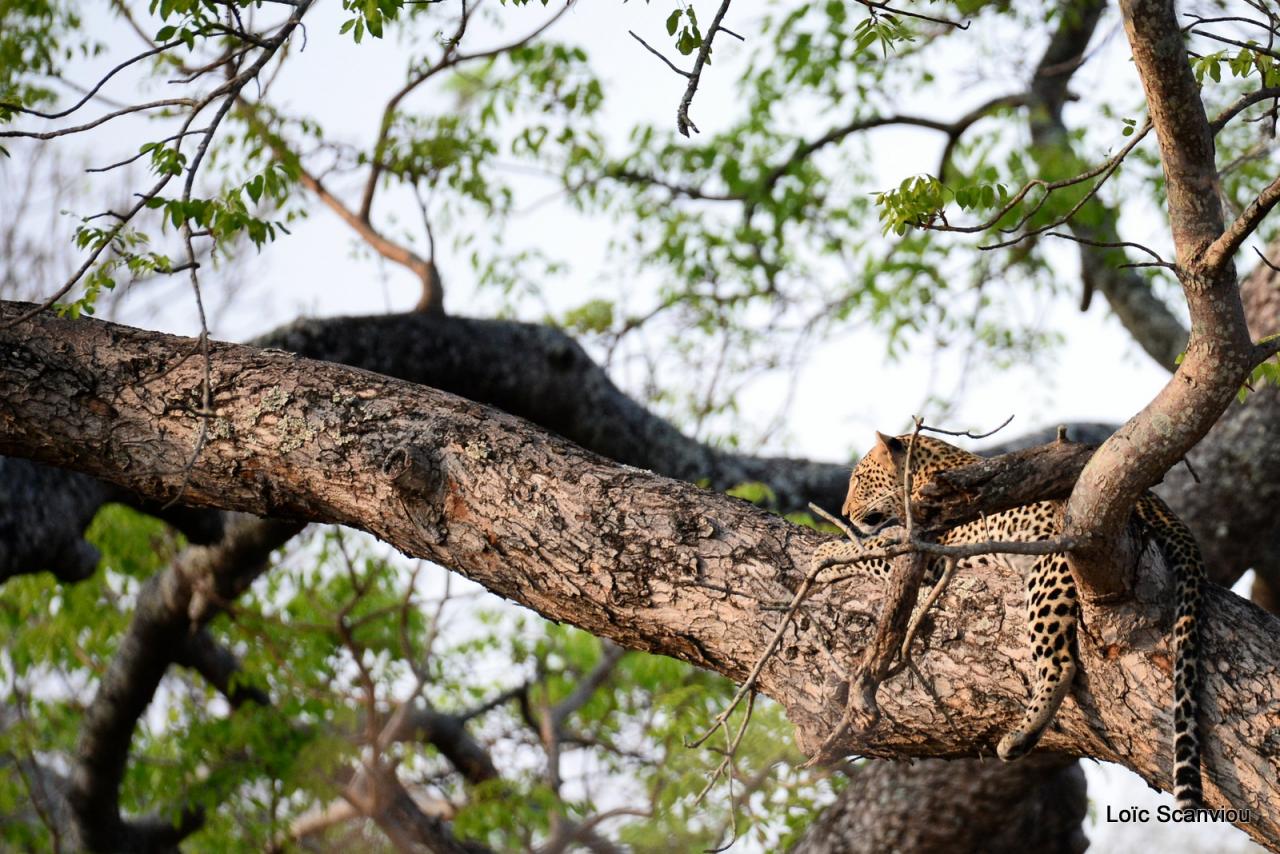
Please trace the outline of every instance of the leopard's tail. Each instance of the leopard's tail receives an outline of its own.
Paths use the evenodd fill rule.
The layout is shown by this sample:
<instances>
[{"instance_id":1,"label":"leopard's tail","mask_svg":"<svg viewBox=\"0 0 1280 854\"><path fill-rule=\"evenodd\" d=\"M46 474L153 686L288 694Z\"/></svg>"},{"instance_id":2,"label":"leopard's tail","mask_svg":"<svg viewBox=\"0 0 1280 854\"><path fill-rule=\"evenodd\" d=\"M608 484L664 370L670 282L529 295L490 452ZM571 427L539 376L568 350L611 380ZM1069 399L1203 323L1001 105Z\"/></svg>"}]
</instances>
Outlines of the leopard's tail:
<instances>
[{"instance_id":1,"label":"leopard's tail","mask_svg":"<svg viewBox=\"0 0 1280 854\"><path fill-rule=\"evenodd\" d=\"M1177 601L1173 640L1175 662L1174 683L1174 793L1177 809L1203 808L1200 746L1197 720L1200 662L1198 615L1201 587L1204 576L1203 558L1195 538L1185 524L1155 495L1148 493L1137 505L1138 516L1150 530L1175 577Z\"/></svg>"}]
</instances>

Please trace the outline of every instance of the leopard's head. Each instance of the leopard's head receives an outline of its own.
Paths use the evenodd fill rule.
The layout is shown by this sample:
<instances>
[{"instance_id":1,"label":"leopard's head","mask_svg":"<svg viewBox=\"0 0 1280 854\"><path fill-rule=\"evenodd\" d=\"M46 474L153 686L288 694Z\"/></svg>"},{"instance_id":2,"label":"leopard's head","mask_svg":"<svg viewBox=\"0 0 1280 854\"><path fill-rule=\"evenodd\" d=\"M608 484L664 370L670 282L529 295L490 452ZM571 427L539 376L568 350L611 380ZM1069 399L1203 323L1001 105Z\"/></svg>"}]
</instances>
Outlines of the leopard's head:
<instances>
[{"instance_id":1,"label":"leopard's head","mask_svg":"<svg viewBox=\"0 0 1280 854\"><path fill-rule=\"evenodd\" d=\"M853 470L842 511L860 533L869 536L888 526L903 523L904 516L902 496L909 446L913 442L910 453L910 464L913 474L913 499L918 498L920 488L935 471L968 465L981 459L974 454L935 438L916 435L888 436L877 432L877 443L858 463Z\"/></svg>"}]
</instances>

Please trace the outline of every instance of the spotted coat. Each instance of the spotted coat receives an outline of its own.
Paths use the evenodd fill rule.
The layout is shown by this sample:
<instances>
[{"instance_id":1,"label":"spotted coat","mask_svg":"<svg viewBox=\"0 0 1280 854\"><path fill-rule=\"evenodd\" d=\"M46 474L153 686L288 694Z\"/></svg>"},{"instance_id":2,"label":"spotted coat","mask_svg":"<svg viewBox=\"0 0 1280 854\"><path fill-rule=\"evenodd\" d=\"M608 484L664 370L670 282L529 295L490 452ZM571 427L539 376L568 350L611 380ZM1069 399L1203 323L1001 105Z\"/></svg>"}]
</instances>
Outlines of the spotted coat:
<instances>
[{"instance_id":1,"label":"spotted coat","mask_svg":"<svg viewBox=\"0 0 1280 854\"><path fill-rule=\"evenodd\" d=\"M1174 737L1174 793L1178 808L1195 808L1202 804L1199 745L1196 722L1197 650L1196 616L1204 570L1199 547L1187 526L1153 493L1145 493L1135 508L1136 520L1159 547L1176 578ZM1077 590L1063 554L1037 556L1026 577L1026 602L1030 652L1035 668L1035 679L1029 703L1019 724L1002 738L996 749L1002 759L1013 760L1033 750L1070 688L1076 669ZM818 581L846 572L839 562L853 563L862 552L888 543L875 535L887 526L903 524L902 486L911 436L889 437L878 434L877 445L855 466L842 510L860 534L871 538L858 543L844 540L822 544L813 559L831 565ZM989 516L948 530L937 542L954 545L996 540L1028 542L1050 539L1061 534L1061 501L1044 501ZM975 463L980 457L932 437L916 436L909 455L914 484L913 499L932 473ZM857 565L881 579L890 573L889 560L858 561ZM927 567L923 584L935 585L945 565L942 559L933 559Z\"/></svg>"}]
</instances>

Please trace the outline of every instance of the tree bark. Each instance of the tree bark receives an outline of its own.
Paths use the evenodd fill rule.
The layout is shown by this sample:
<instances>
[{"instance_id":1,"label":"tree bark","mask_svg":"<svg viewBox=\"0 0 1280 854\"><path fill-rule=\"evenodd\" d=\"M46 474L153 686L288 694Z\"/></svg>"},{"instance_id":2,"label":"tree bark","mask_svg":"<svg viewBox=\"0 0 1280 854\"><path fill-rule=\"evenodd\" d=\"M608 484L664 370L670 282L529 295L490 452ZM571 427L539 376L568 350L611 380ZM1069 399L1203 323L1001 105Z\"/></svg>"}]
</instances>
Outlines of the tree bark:
<instances>
[{"instance_id":1,"label":"tree bark","mask_svg":"<svg viewBox=\"0 0 1280 854\"><path fill-rule=\"evenodd\" d=\"M1089 845L1081 827L1088 809L1084 775L1075 758L1038 754L1009 765L996 760L959 762L931 759L914 762L884 762L858 768L837 801L816 820L790 854L881 854L885 852L910 852L914 854L956 854L960 852L1011 854L1034 851L1044 854L1081 854Z\"/></svg>"},{"instance_id":2,"label":"tree bark","mask_svg":"<svg viewBox=\"0 0 1280 854\"><path fill-rule=\"evenodd\" d=\"M1191 314L1191 331L1185 357L1168 384L1102 446L1081 475L1064 511L1066 533L1081 542L1068 554L1072 573L1084 598L1100 601L1120 597L1126 592L1125 573L1128 555L1117 554L1116 543L1133 505L1142 492L1156 483L1209 431L1228 406L1259 355L1248 333L1233 260L1228 256L1207 264L1205 253L1223 231L1213 137L1187 56L1172 0L1121 0L1120 9L1161 152L1168 211L1177 258L1177 274Z\"/></svg>"},{"instance_id":3,"label":"tree bark","mask_svg":"<svg viewBox=\"0 0 1280 854\"><path fill-rule=\"evenodd\" d=\"M0 452L55 462L107 479L155 500L172 499L287 519L336 522L366 529L409 554L437 561L546 615L635 648L672 655L742 680L756 663L782 618L773 603L791 598L820 536L734 499L604 460L519 420L439 392L360 371L236 345L213 344L211 372L214 407L202 452L193 457L202 422L198 404L205 367L188 340L97 322L40 315L18 326L5 325L29 307L3 303L0 319ZM1023 596L1015 558L1000 558L959 573L921 634L928 647L918 661L934 692L903 676L881 687L879 727L846 735L840 749L867 756L990 756L996 739L1017 719L1024 700L1025 628L1017 617ZM1117 760L1156 784L1168 784L1171 680L1169 580L1152 548L1132 601L1122 608L1086 608L1080 642L1082 677L1042 744L1048 751ZM1204 598L1205 691L1207 801L1256 810L1246 829L1259 840L1280 840L1280 727L1272 711L1280 701L1280 622L1235 597L1214 589ZM759 689L785 705L805 750L814 751L842 714L838 688L868 642L884 592L874 580L856 579L813 596L762 673Z\"/></svg>"},{"instance_id":4,"label":"tree bark","mask_svg":"<svg viewBox=\"0 0 1280 854\"><path fill-rule=\"evenodd\" d=\"M1156 490L1192 528L1203 551L1209 576L1220 584L1231 584L1251 567L1275 588L1280 588L1280 515L1274 511L1280 504L1280 387L1268 383L1252 391L1243 403L1233 403L1208 434L1187 456L1192 468L1175 466ZM1280 273L1259 262L1240 286L1251 335L1257 340L1280 330ZM1280 243L1267 248L1272 255L1280 250Z\"/></svg>"},{"instance_id":5,"label":"tree bark","mask_svg":"<svg viewBox=\"0 0 1280 854\"><path fill-rule=\"evenodd\" d=\"M849 467L794 458L766 457L731 452L694 440L623 393L572 337L553 327L501 320L430 316L407 314L299 320L252 342L318 359L341 363L453 393L526 419L617 462L644 468L681 480L705 482L711 489L722 490L750 481L767 483L776 495L776 510L803 510L811 500L828 507L839 507L847 486Z\"/></svg>"}]
</instances>

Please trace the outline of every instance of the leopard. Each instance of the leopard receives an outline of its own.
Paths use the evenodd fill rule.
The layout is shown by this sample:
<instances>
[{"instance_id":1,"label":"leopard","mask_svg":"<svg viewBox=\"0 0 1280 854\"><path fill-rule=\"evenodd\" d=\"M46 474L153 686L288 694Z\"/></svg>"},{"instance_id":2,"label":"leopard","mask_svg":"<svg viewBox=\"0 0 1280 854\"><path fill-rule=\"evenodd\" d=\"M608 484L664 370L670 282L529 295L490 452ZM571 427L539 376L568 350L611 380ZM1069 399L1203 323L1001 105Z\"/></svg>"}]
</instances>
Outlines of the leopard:
<instances>
[{"instance_id":1,"label":"leopard","mask_svg":"<svg viewBox=\"0 0 1280 854\"><path fill-rule=\"evenodd\" d=\"M851 562L880 580L888 577L892 568L888 559L861 559L858 555L898 540L881 532L905 523L903 492L908 463L913 477L912 501L920 499L920 490L934 473L977 463L983 458L935 437L918 434L887 436L878 432L876 444L853 468L842 510L860 541L844 540L822 543L813 556L814 565L826 566L818 581L835 576ZM1206 571L1198 544L1189 527L1155 494L1147 490L1136 503L1132 516L1142 535L1155 543L1175 577L1175 620L1172 632L1174 652L1174 736L1173 793L1177 810L1202 808L1200 737L1197 723L1198 665L1197 614ZM996 753L1004 761L1014 761L1034 749L1069 692L1078 669L1076 641L1080 598L1065 554L1046 554L1035 558L1025 578L1025 604L1034 677L1029 699L1019 723L999 740ZM951 528L936 539L942 545L957 545L999 540L1025 542L1049 540L1062 534L1062 501L1046 500L1011 509ZM945 571L946 559L934 557L927 562L921 587L928 589L937 584ZM981 557L958 561L957 567L988 562Z\"/></svg>"}]
</instances>

